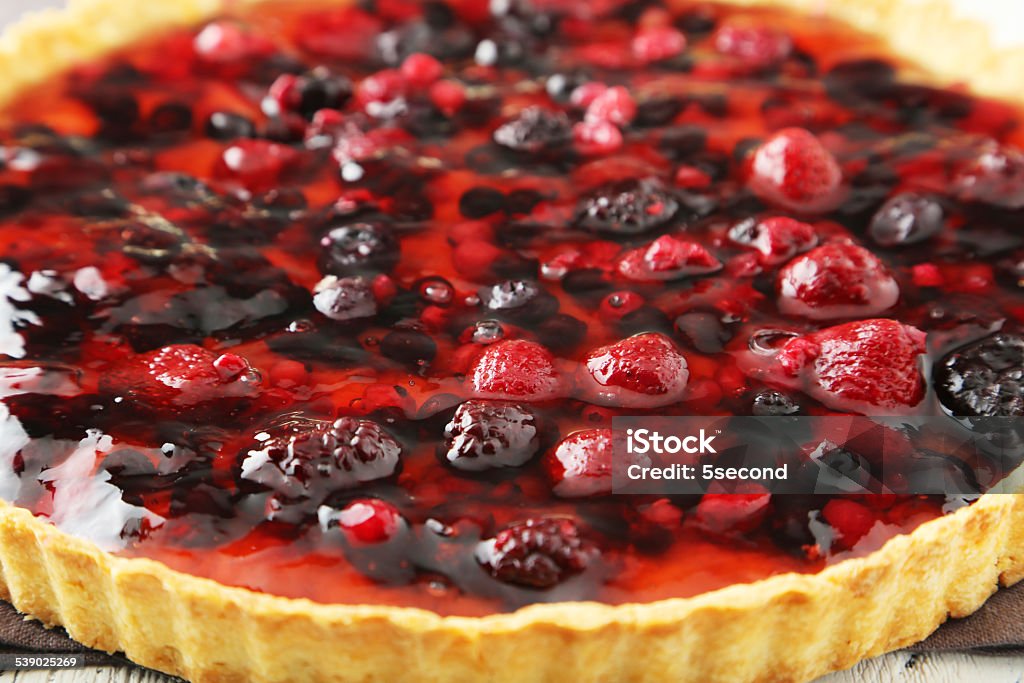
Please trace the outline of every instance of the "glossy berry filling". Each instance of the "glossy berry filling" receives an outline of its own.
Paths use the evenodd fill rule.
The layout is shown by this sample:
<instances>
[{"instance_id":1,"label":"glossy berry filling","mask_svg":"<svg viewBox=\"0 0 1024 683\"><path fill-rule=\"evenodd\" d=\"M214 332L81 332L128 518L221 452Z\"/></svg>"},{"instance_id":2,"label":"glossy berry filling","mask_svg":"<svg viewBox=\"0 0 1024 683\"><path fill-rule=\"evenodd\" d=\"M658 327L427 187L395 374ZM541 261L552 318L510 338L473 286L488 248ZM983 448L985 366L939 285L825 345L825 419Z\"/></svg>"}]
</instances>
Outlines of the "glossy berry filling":
<instances>
[{"instance_id":1,"label":"glossy berry filling","mask_svg":"<svg viewBox=\"0 0 1024 683\"><path fill-rule=\"evenodd\" d=\"M0 496L124 556L155 558L183 571L275 594L332 602L415 606L446 614L481 615L551 601L640 602L691 595L788 571L815 572L970 501L952 496L733 495L629 496L611 494L612 418L618 415L744 415L927 414L994 417L1024 415L1024 155L1020 113L1007 105L929 86L874 40L835 23L785 13L686 3L449 1L420 3L378 2L326 8L286 2L159 35L30 90L0 113ZM879 476L872 455L823 437L794 455L866 482ZM908 455L908 477L937 482L974 476L959 458L933 450Z\"/></svg>"}]
</instances>

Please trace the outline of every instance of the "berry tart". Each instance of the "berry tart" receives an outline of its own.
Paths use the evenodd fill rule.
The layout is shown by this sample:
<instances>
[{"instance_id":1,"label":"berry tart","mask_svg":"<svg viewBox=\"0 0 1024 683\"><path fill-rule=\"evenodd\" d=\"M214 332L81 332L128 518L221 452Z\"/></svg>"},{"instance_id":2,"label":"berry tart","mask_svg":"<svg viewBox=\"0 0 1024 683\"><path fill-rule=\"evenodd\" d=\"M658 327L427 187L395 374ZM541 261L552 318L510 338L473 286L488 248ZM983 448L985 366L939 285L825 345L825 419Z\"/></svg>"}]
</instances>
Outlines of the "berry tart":
<instances>
[{"instance_id":1,"label":"berry tart","mask_svg":"<svg viewBox=\"0 0 1024 683\"><path fill-rule=\"evenodd\" d=\"M999 587L1024 578L1024 503L1018 495L919 495L899 483L970 478L984 471L940 449L906 445L908 469L880 495L821 494L616 495L612 491L613 416L933 415L946 420L1024 416L1024 114L1007 100L1018 96L1024 51L995 46L982 26L933 3L857 0L708 3L685 0L369 0L349 3L82 0L11 27L0 43L0 590L4 600L86 644L195 681L801 681L924 638L948 617L972 613ZM854 477L878 476L870 444L831 445L829 465ZM826 434L792 455L796 466L822 457Z\"/></svg>"}]
</instances>

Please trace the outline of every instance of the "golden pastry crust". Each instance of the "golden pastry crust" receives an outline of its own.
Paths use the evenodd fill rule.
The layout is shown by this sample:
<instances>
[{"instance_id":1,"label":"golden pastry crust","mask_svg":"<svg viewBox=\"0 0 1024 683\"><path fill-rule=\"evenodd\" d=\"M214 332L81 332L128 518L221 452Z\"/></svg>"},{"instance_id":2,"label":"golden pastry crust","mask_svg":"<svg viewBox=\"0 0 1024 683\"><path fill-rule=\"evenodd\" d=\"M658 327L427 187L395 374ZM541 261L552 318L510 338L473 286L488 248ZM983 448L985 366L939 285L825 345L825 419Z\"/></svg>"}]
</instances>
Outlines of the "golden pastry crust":
<instances>
[{"instance_id":1,"label":"golden pastry crust","mask_svg":"<svg viewBox=\"0 0 1024 683\"><path fill-rule=\"evenodd\" d=\"M803 681L924 638L949 616L964 616L976 610L998 587L1024 579L1024 495L986 495L978 503L895 538L869 557L841 562L815 575L782 575L689 598L620 606L585 603L546 604L482 618L443 617L422 610L381 606L328 605L264 595L184 574L152 561L115 557L23 510L0 502L0 596L46 624L65 626L74 639L99 649L125 652L133 661L201 683L312 681L679 681ZM123 3L110 0L73 0L67 10L33 15L0 37L0 101L70 65L121 46L156 28L199 21L223 8L225 0ZM1019 98L1019 75L1024 72L1024 49L992 50L982 25L954 18L943 2L922 6L887 0L732 0L738 4L780 4L829 13L891 39L897 51L928 64L946 81L971 78L975 91Z\"/></svg>"}]
</instances>

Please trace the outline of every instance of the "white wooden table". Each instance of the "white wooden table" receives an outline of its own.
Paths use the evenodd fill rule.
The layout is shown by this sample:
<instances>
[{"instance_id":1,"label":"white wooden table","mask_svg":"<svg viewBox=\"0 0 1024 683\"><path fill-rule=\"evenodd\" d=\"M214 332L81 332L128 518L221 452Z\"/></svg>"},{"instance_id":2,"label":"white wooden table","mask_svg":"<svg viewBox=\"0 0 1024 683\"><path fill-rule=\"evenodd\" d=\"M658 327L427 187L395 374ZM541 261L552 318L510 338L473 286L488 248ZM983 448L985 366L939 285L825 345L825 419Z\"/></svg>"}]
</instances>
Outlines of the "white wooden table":
<instances>
[{"instance_id":1,"label":"white wooden table","mask_svg":"<svg viewBox=\"0 0 1024 683\"><path fill-rule=\"evenodd\" d=\"M830 675L820 679L815 683L860 683L869 681L911 683L1024 683L1024 657L971 656L962 654L944 654L912 655L896 653L865 662L851 670ZM131 672L106 668L87 668L63 672L10 672L0 674L0 683L171 683L173 679L158 674ZM1000 40L1017 42L1024 39L1022 35L1008 35L1008 30L1017 33L1024 24L1005 20L1007 16L1021 17L1024 21L1024 3L1020 4L1020 0L954 0L967 11L980 18L1001 17L1002 21L996 23ZM65 5L65 0L0 0L0 27L16 18L25 9ZM176 1L172 0L127 0L143 2Z\"/></svg>"},{"instance_id":2,"label":"white wooden table","mask_svg":"<svg viewBox=\"0 0 1024 683\"><path fill-rule=\"evenodd\" d=\"M820 679L817 683L1024 683L1024 657L969 656L958 654L909 655L905 653L896 653L865 662L851 670L830 675ZM89 668L63 672L16 672L0 674L0 683L173 683L174 679L151 673L128 673L122 670L102 668Z\"/></svg>"}]
</instances>

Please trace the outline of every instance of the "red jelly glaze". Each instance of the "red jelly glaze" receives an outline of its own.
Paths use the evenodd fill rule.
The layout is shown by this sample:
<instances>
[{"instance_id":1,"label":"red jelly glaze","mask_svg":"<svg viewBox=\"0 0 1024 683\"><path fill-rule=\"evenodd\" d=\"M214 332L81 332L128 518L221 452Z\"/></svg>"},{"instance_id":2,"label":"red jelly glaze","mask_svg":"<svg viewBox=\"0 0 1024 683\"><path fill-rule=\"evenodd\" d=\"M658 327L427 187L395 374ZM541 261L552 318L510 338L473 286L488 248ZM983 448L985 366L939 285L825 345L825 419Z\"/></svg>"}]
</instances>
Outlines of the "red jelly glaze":
<instances>
[{"instance_id":1,"label":"red jelly glaze","mask_svg":"<svg viewBox=\"0 0 1024 683\"><path fill-rule=\"evenodd\" d=\"M1000 327L1009 335L992 341L1013 365L1024 312L1024 245L1017 230L1024 191L1019 113L1010 106L897 79L901 67L875 40L840 25L772 10L744 10L674 1L639 14L627 3L542 3L544 14L518 2L410 3L376 17L357 5L332 9L278 3L214 26L169 32L27 92L0 114L0 435L0 495L126 556L153 558L194 574L279 595L329 602L413 605L446 614L483 615L536 602L587 599L616 604L691 595L788 571L813 572L943 513L942 496L860 500L793 496L625 497L606 494L605 466L566 446L575 431L608 429L615 414L833 414L846 406L816 401L812 373L784 369L774 354L849 319L780 314L778 276L786 264L816 246L851 242L871 250L899 285L899 301L879 314L927 333L933 362ZM638 397L672 395L668 406L595 397L586 358L639 332L663 335L685 360L685 380L616 381ZM471 419L459 428L482 447L538 449L523 466L461 470L445 459L445 429L460 402L470 398L515 402L519 434L474 434ZM781 187L750 180L763 141L785 128L807 129L815 149L795 152ZM902 192L926 199L892 204L883 219L897 226L904 205L927 230L868 228L883 203ZM1020 406L983 392L943 400L945 405L1017 410ZM948 373L973 372L989 351L964 353ZM940 411L931 379L925 377L918 411ZM327 476L358 461L340 488ZM1013 374L1003 371L997 385L1012 395ZM84 510L101 525L76 524Z\"/></svg>"}]
</instances>

